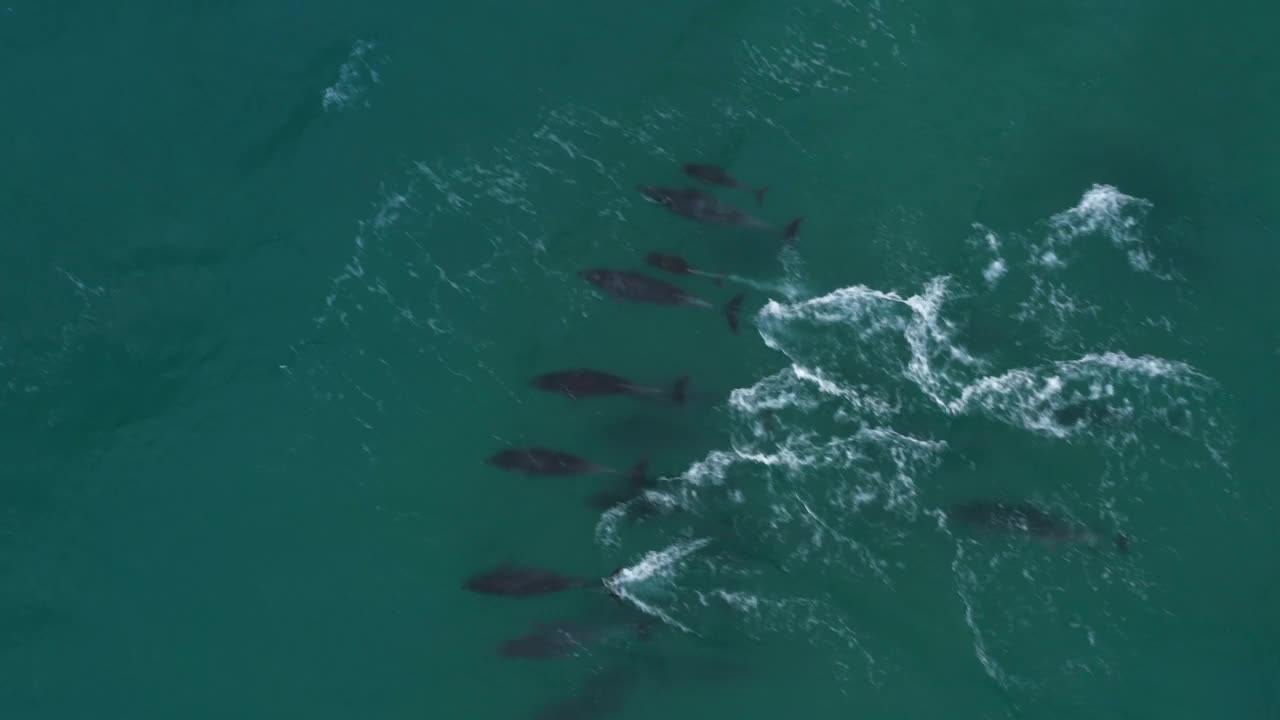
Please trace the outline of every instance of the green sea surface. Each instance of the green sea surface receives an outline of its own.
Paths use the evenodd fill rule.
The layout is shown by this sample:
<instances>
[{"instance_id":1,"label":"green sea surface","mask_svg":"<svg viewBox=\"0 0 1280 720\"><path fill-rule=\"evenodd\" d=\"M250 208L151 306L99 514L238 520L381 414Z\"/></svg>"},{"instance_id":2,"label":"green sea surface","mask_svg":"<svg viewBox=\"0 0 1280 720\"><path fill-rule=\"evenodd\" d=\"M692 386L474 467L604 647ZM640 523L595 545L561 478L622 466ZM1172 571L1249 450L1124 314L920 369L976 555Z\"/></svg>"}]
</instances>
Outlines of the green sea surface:
<instances>
[{"instance_id":1,"label":"green sea surface","mask_svg":"<svg viewBox=\"0 0 1280 720\"><path fill-rule=\"evenodd\" d=\"M1280 364L1280 47L1274 38L1280 10L1260 3L805 0L789 3L654 0L647 3L40 2L0 3L0 718L892 718L1280 718L1280 532L1274 523ZM712 162L766 195L699 185L723 202L778 226L802 216L799 237L691 222L644 198L637 185L692 186L681 165ZM528 446L560 449L617 469L649 461L645 492L609 507L592 500L620 483L614 476L529 477L485 463L499 449ZM690 396L569 399L531 388L535 374L590 367L660 388L688 375ZM467 592L466 579L506 562L604 581L573 592L519 599ZM646 271L709 303L711 309L621 303L582 281L588 267ZM972 502L1033 503L1062 524L1028 533L954 512ZM534 629L567 653L557 658L506 658L498 648ZM672 253L723 279L667 275L643 263L648 252ZM719 307L744 290L740 334L730 333Z\"/></svg>"}]
</instances>

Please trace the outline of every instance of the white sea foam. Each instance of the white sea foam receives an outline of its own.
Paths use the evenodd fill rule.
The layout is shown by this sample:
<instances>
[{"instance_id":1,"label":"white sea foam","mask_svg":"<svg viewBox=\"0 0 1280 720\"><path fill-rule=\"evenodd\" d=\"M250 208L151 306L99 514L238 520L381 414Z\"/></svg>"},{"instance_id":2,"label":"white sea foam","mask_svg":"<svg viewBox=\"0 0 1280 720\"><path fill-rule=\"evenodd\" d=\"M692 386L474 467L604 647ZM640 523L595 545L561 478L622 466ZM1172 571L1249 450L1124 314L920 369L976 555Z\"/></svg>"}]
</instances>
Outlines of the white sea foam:
<instances>
[{"instance_id":1,"label":"white sea foam","mask_svg":"<svg viewBox=\"0 0 1280 720\"><path fill-rule=\"evenodd\" d=\"M340 66L338 80L324 91L322 105L325 111L343 111L358 102L367 108L368 102L365 96L370 87L381 82L377 67L381 61L373 58L372 54L377 45L369 41L361 40L356 42L349 54L347 60Z\"/></svg>"},{"instance_id":2,"label":"white sea foam","mask_svg":"<svg viewBox=\"0 0 1280 720\"><path fill-rule=\"evenodd\" d=\"M1131 268L1137 272L1153 275L1165 280L1172 279L1171 274L1156 270L1154 256L1143 242L1143 227L1152 205L1149 201L1123 194L1113 186L1095 184L1086 191L1076 206L1053 216L1048 222L1048 235L1032 247L1033 261L1046 268L1058 269L1067 267L1069 254L1077 239L1100 236L1125 253Z\"/></svg>"},{"instance_id":3,"label":"white sea foam","mask_svg":"<svg viewBox=\"0 0 1280 720\"><path fill-rule=\"evenodd\" d=\"M988 263L982 274L985 282L989 289L994 289L1008 272L1008 265L1001 253L1001 240L995 232L981 224L975 223L973 227L975 234L969 238L969 243L976 251L984 254L990 258Z\"/></svg>"}]
</instances>

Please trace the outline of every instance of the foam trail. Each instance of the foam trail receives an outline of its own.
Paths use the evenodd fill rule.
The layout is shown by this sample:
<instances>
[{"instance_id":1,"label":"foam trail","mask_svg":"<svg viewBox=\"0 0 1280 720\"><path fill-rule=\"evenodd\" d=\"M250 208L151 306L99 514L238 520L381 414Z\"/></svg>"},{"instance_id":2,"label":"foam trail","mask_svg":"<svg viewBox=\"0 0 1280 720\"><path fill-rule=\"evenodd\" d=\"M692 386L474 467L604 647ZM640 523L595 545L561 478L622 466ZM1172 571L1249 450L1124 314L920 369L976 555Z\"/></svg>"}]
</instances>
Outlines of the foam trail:
<instances>
[{"instance_id":1,"label":"foam trail","mask_svg":"<svg viewBox=\"0 0 1280 720\"><path fill-rule=\"evenodd\" d=\"M984 637L975 617L975 602L966 589L977 585L978 581L975 572L963 563L964 557L963 545L957 544L956 551L951 567L957 581L957 593L964 607L964 620L972 635L974 653L985 673L1003 688L1009 687L1010 677L999 665L988 651Z\"/></svg>"},{"instance_id":2,"label":"foam trail","mask_svg":"<svg viewBox=\"0 0 1280 720\"><path fill-rule=\"evenodd\" d=\"M700 538L688 542L675 544L664 550L649 552L638 562L617 572L605 581L606 587L617 596L623 598L644 612L687 633L697 636L697 633L658 608L645 602L629 591L629 586L643 582L680 563L684 558L708 545L711 541L706 538Z\"/></svg>"}]
</instances>

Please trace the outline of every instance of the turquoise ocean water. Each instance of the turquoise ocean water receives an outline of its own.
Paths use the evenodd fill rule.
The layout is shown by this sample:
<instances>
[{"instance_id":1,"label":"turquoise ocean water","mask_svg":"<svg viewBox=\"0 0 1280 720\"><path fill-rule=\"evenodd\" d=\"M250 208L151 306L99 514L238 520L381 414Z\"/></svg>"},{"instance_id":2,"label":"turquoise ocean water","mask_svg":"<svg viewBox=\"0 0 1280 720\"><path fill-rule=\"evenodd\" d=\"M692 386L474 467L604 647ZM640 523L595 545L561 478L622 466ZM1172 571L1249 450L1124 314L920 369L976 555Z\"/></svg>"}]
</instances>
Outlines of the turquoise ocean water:
<instances>
[{"instance_id":1,"label":"turquoise ocean water","mask_svg":"<svg viewBox=\"0 0 1280 720\"><path fill-rule=\"evenodd\" d=\"M1279 11L1260 3L806 0L790 3L655 0L649 3L2 2L0 13L0 718L80 718L1280 718L1280 532L1275 527L1280 388L1280 93ZM590 266L640 270L648 252L673 253L730 280L662 276L716 306L745 289L741 334L730 334L718 310L621 304L576 276ZM715 162L768 197L711 188L721 200L777 224L804 216L798 239L689 222L644 199L637 184L688 185L682 163ZM647 458L653 479L643 495L603 509L590 502L613 478L524 477L484 463L500 448L555 447L619 469ZM573 401L529 388L535 373L590 366L656 386L691 378L684 407L653 397ZM1086 542L1049 543L966 524L947 510L974 501L1035 503ZM609 582L533 599L488 596L462 589L468 577L508 561ZM498 647L535 629L566 652L559 658L505 658Z\"/></svg>"}]
</instances>

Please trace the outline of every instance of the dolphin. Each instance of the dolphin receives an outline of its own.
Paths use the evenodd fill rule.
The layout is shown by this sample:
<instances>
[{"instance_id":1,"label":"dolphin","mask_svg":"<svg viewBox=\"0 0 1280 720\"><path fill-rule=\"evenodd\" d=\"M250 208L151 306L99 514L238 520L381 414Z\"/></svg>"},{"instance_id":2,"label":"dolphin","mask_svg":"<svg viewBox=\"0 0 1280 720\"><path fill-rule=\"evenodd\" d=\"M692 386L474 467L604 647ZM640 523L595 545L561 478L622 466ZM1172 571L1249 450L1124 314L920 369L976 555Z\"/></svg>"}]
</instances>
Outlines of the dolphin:
<instances>
[{"instance_id":1,"label":"dolphin","mask_svg":"<svg viewBox=\"0 0 1280 720\"><path fill-rule=\"evenodd\" d=\"M510 449L497 452L488 459L488 463L506 470L523 472L535 475L574 475L617 472L613 468L592 463L569 453L537 447Z\"/></svg>"},{"instance_id":2,"label":"dolphin","mask_svg":"<svg viewBox=\"0 0 1280 720\"><path fill-rule=\"evenodd\" d=\"M797 217L782 228L721 203L715 197L695 188L667 188L649 185L640 185L637 190L674 213L699 222L773 232L781 231L785 240L793 243L803 218Z\"/></svg>"},{"instance_id":3,"label":"dolphin","mask_svg":"<svg viewBox=\"0 0 1280 720\"><path fill-rule=\"evenodd\" d=\"M552 702L538 709L531 717L535 720L589 720L619 713L623 710L625 696L638 683L633 674L618 667L614 667L590 678L575 692L571 698Z\"/></svg>"},{"instance_id":4,"label":"dolphin","mask_svg":"<svg viewBox=\"0 0 1280 720\"><path fill-rule=\"evenodd\" d=\"M762 205L768 188L767 186L754 189L748 187L729 175L725 169L719 166L710 164L688 163L683 166L685 174L692 178L696 179L708 184L750 192L755 198L758 205Z\"/></svg>"},{"instance_id":5,"label":"dolphin","mask_svg":"<svg viewBox=\"0 0 1280 720\"><path fill-rule=\"evenodd\" d=\"M563 575L554 571L538 568L506 564L476 575L467 580L463 587L473 592L484 594L523 597L553 593L590 586L594 581Z\"/></svg>"},{"instance_id":6,"label":"dolphin","mask_svg":"<svg viewBox=\"0 0 1280 720\"><path fill-rule=\"evenodd\" d=\"M570 621L536 625L526 634L503 643L499 647L499 654L514 658L554 658L567 656L586 646L606 642L616 637L635 636L643 640L649 638L649 623L646 618L632 623Z\"/></svg>"},{"instance_id":7,"label":"dolphin","mask_svg":"<svg viewBox=\"0 0 1280 720\"><path fill-rule=\"evenodd\" d=\"M531 384L535 387L550 392L557 392L572 398L581 398L618 395L660 395L667 391L655 387L638 384L616 375L589 369L571 369L542 374L534 378ZM689 376L682 376L676 380L669 392L672 400L679 405L684 403Z\"/></svg>"},{"instance_id":8,"label":"dolphin","mask_svg":"<svg viewBox=\"0 0 1280 720\"><path fill-rule=\"evenodd\" d=\"M1102 538L1098 533L1088 527L1045 511L1033 503L1022 501L972 501L951 506L947 511L947 516L960 522L989 531L1026 535L1051 544L1079 544L1095 548L1101 546ZM1125 552L1128 548L1128 540L1123 534L1117 534L1112 538L1118 550Z\"/></svg>"},{"instance_id":9,"label":"dolphin","mask_svg":"<svg viewBox=\"0 0 1280 720\"><path fill-rule=\"evenodd\" d=\"M672 284L632 271L597 268L579 272L579 276L613 296L627 301L669 305L690 305L706 308L714 307L708 301L689 294ZM745 296L740 293L730 300L723 309L732 333L737 334L739 327L737 314Z\"/></svg>"}]
</instances>

